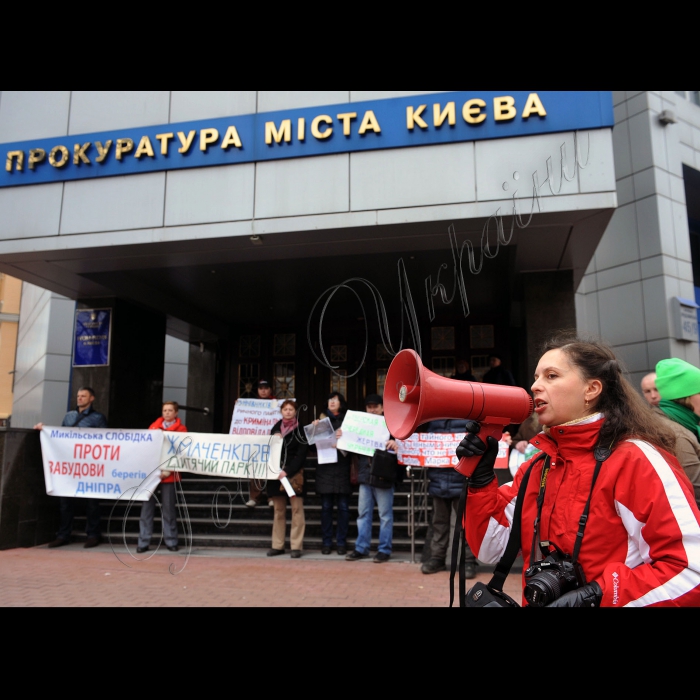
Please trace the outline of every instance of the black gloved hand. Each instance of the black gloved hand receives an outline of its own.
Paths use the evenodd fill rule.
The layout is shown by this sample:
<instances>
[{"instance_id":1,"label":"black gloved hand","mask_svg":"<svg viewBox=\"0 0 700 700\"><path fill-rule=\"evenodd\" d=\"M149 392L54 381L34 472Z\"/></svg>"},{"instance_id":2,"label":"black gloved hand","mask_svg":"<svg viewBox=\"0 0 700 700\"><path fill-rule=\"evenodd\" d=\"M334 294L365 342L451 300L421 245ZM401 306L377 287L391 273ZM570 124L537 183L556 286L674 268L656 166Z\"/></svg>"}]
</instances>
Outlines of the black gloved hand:
<instances>
[{"instance_id":1,"label":"black gloved hand","mask_svg":"<svg viewBox=\"0 0 700 700\"><path fill-rule=\"evenodd\" d=\"M593 581L583 586L568 592L545 607L599 607L603 596L603 592L597 581Z\"/></svg>"},{"instance_id":2,"label":"black gloved hand","mask_svg":"<svg viewBox=\"0 0 700 700\"><path fill-rule=\"evenodd\" d=\"M469 420L465 426L467 433L456 449L456 455L460 458L469 458L480 455L482 456L470 479L470 486L476 488L484 487L496 478L494 466L498 453L498 441L492 437L487 437L487 446L477 435L480 428L479 423Z\"/></svg>"}]
</instances>

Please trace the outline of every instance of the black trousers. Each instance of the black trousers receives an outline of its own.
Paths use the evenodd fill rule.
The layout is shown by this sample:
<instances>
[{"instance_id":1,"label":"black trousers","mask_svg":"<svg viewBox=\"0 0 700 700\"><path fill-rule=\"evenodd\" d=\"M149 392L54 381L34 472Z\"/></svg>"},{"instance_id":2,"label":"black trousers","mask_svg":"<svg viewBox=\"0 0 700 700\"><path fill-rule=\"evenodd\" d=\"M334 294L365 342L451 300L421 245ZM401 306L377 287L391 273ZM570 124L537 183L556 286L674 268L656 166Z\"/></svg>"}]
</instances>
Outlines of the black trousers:
<instances>
[{"instance_id":1,"label":"black trousers","mask_svg":"<svg viewBox=\"0 0 700 700\"><path fill-rule=\"evenodd\" d=\"M76 502L81 500L85 505L86 517L87 521L86 528L86 533L88 537L100 537L100 500L91 498L82 498L68 497L60 496L60 523L57 537L62 539L69 540L72 534Z\"/></svg>"}]
</instances>

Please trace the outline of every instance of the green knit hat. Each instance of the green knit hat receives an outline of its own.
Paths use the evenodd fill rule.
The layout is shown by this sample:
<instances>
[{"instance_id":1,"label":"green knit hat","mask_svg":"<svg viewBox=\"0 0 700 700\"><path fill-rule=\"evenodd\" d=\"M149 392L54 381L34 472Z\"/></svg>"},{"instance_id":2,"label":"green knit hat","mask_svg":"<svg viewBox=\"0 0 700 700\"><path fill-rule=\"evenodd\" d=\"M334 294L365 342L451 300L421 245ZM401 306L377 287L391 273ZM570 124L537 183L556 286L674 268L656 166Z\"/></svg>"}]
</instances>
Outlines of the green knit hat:
<instances>
[{"instance_id":1,"label":"green knit hat","mask_svg":"<svg viewBox=\"0 0 700 700\"><path fill-rule=\"evenodd\" d=\"M700 393L700 369L678 358L672 358L659 361L656 366L656 387L663 400L670 400L687 397Z\"/></svg>"}]
</instances>

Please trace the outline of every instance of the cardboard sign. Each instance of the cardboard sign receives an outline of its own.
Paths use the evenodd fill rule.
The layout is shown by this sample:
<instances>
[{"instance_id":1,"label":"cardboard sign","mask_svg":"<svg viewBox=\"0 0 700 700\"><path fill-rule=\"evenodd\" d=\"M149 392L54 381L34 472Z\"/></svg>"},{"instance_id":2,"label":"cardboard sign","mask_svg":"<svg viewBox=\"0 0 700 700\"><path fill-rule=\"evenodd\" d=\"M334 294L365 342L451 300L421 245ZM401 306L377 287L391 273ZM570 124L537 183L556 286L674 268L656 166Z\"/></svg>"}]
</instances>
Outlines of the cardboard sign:
<instances>
[{"instance_id":1,"label":"cardboard sign","mask_svg":"<svg viewBox=\"0 0 700 700\"><path fill-rule=\"evenodd\" d=\"M337 447L345 451L369 456L373 455L376 449L385 450L386 442L391 438L383 416L364 412L352 411L348 410L341 425L342 435L338 440Z\"/></svg>"},{"instance_id":2,"label":"cardboard sign","mask_svg":"<svg viewBox=\"0 0 700 700\"><path fill-rule=\"evenodd\" d=\"M459 459L456 455L456 449L464 437L464 433L415 433L406 440L397 440L398 448L398 462L404 465L418 467L454 467L459 463ZM494 467L508 469L508 453L509 447L506 442L499 441L499 452Z\"/></svg>"},{"instance_id":3,"label":"cardboard sign","mask_svg":"<svg viewBox=\"0 0 700 700\"><path fill-rule=\"evenodd\" d=\"M249 399L239 398L235 404L229 434L234 435L265 435L269 436L272 428L282 417L279 407L281 401L276 399Z\"/></svg>"}]
</instances>

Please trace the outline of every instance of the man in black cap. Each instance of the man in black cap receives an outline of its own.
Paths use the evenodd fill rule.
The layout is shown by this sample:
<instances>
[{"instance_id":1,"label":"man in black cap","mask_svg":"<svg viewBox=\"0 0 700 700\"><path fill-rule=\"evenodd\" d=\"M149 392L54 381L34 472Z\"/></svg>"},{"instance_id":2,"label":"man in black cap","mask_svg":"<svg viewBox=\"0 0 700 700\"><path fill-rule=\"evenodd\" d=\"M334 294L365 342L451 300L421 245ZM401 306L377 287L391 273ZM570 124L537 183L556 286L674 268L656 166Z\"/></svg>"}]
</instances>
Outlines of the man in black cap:
<instances>
[{"instance_id":1,"label":"man in black cap","mask_svg":"<svg viewBox=\"0 0 700 700\"><path fill-rule=\"evenodd\" d=\"M258 398L267 400L276 398L272 394L272 389L270 383L265 379L259 379L257 386L257 390Z\"/></svg>"},{"instance_id":2,"label":"man in black cap","mask_svg":"<svg viewBox=\"0 0 700 700\"><path fill-rule=\"evenodd\" d=\"M346 560L354 561L368 557L370 549L373 511L375 502L379 512L380 526L378 552L372 560L376 563L382 563L389 560L392 550L393 524L393 506L394 488L402 469L398 464L396 453L398 444L390 437L386 444L386 450L376 450L374 456L358 455L359 472L358 477L359 485L358 518L357 523L358 533L354 550L346 555ZM383 415L383 400L378 394L369 394L365 400L366 412L377 415Z\"/></svg>"}]
</instances>

